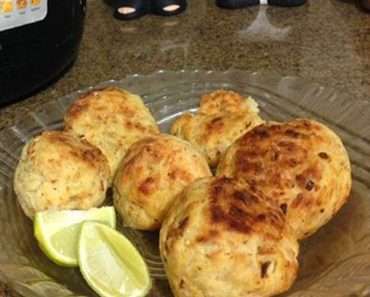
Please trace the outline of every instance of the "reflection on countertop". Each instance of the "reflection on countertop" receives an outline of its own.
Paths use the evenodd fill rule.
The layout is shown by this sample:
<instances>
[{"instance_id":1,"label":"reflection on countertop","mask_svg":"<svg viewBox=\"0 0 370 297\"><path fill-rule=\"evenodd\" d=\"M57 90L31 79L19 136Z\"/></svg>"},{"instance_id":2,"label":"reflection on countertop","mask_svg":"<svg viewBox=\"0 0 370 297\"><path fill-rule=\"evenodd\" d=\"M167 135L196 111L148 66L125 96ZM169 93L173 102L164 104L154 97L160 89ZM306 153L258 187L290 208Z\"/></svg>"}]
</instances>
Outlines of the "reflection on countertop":
<instances>
[{"instance_id":1,"label":"reflection on countertop","mask_svg":"<svg viewBox=\"0 0 370 297\"><path fill-rule=\"evenodd\" d=\"M49 100L106 80L122 78L131 73L150 73L160 69L202 69L217 70L240 69L251 71L267 70L286 75L297 75L336 88L349 98L370 99L370 15L363 12L355 5L355 1L323 0L311 0L308 5L295 8L286 8L259 6L241 10L223 10L216 7L213 0L190 0L188 9L183 15L167 18L148 15L139 20L124 22L113 19L111 9L100 0L89 0L85 31L78 60L69 72L56 83L45 90L26 100L0 110L0 127L11 124L15 118Z\"/></svg>"}]
</instances>

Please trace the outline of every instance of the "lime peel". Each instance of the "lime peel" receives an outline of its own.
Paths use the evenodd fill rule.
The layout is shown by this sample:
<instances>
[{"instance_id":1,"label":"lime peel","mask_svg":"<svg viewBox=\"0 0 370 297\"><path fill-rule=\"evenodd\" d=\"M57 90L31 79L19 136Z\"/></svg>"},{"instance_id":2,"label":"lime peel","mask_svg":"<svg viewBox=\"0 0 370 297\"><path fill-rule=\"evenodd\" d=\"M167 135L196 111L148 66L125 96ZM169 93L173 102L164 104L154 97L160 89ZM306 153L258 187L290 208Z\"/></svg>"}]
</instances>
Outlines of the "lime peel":
<instances>
[{"instance_id":1,"label":"lime peel","mask_svg":"<svg viewBox=\"0 0 370 297\"><path fill-rule=\"evenodd\" d=\"M102 297L143 297L148 293L152 285L148 267L140 254L131 242L127 238L117 231L99 223L91 222L84 222L81 229L78 253L80 269L83 276L91 288Z\"/></svg>"},{"instance_id":2,"label":"lime peel","mask_svg":"<svg viewBox=\"0 0 370 297\"><path fill-rule=\"evenodd\" d=\"M96 221L107 225L111 227L115 228L116 224L116 215L113 207L104 207L100 208L96 208L85 211L81 210L44 211L36 214L34 224L34 234L42 251L55 263L61 266L74 267L78 266L78 241L79 239L81 226L84 221Z\"/></svg>"}]
</instances>

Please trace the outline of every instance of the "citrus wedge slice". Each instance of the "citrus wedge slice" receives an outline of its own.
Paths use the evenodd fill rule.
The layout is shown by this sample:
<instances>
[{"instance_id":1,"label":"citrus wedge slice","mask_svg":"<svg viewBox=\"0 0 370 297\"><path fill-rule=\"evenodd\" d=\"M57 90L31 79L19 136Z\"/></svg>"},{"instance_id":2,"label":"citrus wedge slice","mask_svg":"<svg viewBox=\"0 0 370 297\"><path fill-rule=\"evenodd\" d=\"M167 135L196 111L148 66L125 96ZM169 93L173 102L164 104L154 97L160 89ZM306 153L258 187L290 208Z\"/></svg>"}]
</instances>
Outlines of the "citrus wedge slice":
<instances>
[{"instance_id":1,"label":"citrus wedge slice","mask_svg":"<svg viewBox=\"0 0 370 297\"><path fill-rule=\"evenodd\" d=\"M80 210L46 211L37 213L34 222L34 233L40 247L49 258L58 265L71 267L78 266L78 244L82 222L87 221L96 221L107 225L114 228L116 224L116 215L113 207L104 207L100 208L94 208L86 211Z\"/></svg>"},{"instance_id":2,"label":"citrus wedge slice","mask_svg":"<svg viewBox=\"0 0 370 297\"><path fill-rule=\"evenodd\" d=\"M81 272L86 281L95 292L102 297L143 297L148 293L151 287L151 281L148 269L142 257L138 251L129 240L117 231L105 225L93 222L86 222L82 225L79 246L79 263Z\"/></svg>"}]
</instances>

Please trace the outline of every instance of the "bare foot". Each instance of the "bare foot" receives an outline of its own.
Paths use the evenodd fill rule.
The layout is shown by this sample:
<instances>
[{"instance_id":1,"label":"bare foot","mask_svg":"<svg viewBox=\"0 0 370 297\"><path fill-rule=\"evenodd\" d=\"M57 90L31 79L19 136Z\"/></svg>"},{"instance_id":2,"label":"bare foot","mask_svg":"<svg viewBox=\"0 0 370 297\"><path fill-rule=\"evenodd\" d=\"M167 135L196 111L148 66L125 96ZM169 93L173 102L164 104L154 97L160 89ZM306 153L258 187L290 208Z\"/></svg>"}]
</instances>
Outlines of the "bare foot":
<instances>
[{"instance_id":1,"label":"bare foot","mask_svg":"<svg viewBox=\"0 0 370 297\"><path fill-rule=\"evenodd\" d=\"M175 4L171 4L173 5L170 5L163 7L163 10L169 12L173 12L180 8L180 5Z\"/></svg>"},{"instance_id":2,"label":"bare foot","mask_svg":"<svg viewBox=\"0 0 370 297\"><path fill-rule=\"evenodd\" d=\"M135 12L136 10L135 8L127 6L123 6L119 8L116 10L120 13L125 15L126 14L131 14Z\"/></svg>"}]
</instances>

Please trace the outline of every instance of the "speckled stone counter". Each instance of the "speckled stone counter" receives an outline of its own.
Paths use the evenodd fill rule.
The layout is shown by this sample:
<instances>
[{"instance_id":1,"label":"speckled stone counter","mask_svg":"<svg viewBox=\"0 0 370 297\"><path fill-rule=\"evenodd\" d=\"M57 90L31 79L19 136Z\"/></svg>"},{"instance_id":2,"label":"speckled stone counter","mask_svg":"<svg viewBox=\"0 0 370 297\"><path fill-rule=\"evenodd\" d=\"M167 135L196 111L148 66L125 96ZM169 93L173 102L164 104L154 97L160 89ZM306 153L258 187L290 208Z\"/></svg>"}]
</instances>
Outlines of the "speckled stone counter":
<instances>
[{"instance_id":1,"label":"speckled stone counter","mask_svg":"<svg viewBox=\"0 0 370 297\"><path fill-rule=\"evenodd\" d=\"M354 98L370 101L370 14L365 13L355 6L354 1L318 0L311 0L308 5L296 8L256 7L235 11L217 9L212 0L191 0L188 11L180 16L168 18L153 16L146 16L142 19L128 22L121 22L113 19L111 9L100 0L88 0L88 9L85 31L78 58L73 67L57 82L43 91L23 101L4 108L0 110L0 128L10 125L19 117L47 101L102 81L122 78L129 74L136 73L146 74L162 69L178 70L183 69L202 69L217 70L240 69L251 71L271 71L286 75L295 75L335 88L350 100ZM9 291L5 289L2 296L10 296Z\"/></svg>"},{"instance_id":2,"label":"speckled stone counter","mask_svg":"<svg viewBox=\"0 0 370 297\"><path fill-rule=\"evenodd\" d=\"M297 75L336 88L349 98L370 98L370 15L363 12L354 5L354 1L319 0L309 1L308 5L296 8L258 7L235 11L223 10L216 8L213 0L192 0L186 13L176 17L167 18L155 16L146 16L142 19L128 22L121 22L112 18L111 9L100 0L89 0L85 31L78 59L70 71L56 83L45 90L23 101L0 110L0 128L12 124L15 118L49 100L109 79L120 79L131 73L150 73L160 69L197 69L224 70L234 68L252 71L269 70L285 75Z\"/></svg>"}]
</instances>

